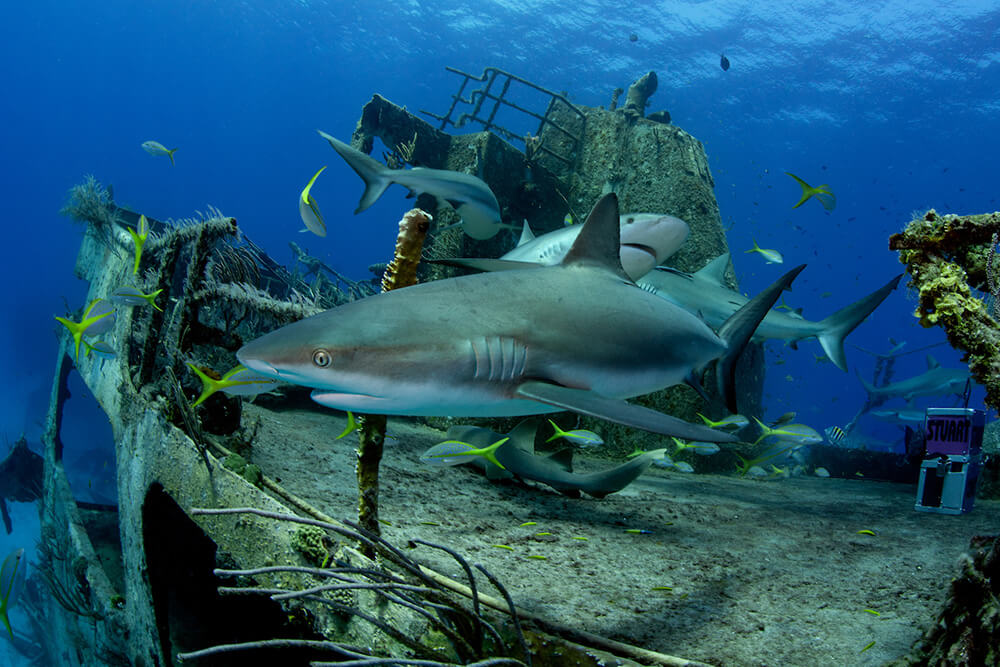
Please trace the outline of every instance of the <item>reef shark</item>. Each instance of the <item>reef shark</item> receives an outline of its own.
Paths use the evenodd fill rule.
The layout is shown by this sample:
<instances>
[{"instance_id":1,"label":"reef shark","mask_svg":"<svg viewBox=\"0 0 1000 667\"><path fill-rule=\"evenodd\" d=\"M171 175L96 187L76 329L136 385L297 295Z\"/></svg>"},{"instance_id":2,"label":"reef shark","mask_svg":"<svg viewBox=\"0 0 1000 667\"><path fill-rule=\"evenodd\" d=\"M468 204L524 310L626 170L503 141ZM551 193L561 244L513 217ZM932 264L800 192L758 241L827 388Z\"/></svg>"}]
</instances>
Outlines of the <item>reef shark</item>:
<instances>
[{"instance_id":1,"label":"reef shark","mask_svg":"<svg viewBox=\"0 0 1000 667\"><path fill-rule=\"evenodd\" d=\"M521 422L507 436L507 440L492 453L503 468L482 457L477 457L469 463L482 469L490 480L516 478L543 483L566 495L578 495L580 491L599 499L625 488L648 468L653 461L664 456L666 449L660 449L646 452L610 469L591 473L574 473L572 465L573 448L563 448L548 456L534 454L534 448L539 420L534 417ZM489 429L466 425L459 425L450 427L446 435L447 440L456 440L477 447L486 447L505 437Z\"/></svg>"},{"instance_id":2,"label":"reef shark","mask_svg":"<svg viewBox=\"0 0 1000 667\"><path fill-rule=\"evenodd\" d=\"M565 259L559 265L462 276L415 285L354 301L281 328L245 345L236 355L244 366L264 375L314 388L311 397L320 404L344 410L412 416L515 416L567 410L658 433L699 441L730 442L736 438L623 400L683 382L713 359L718 359L715 376L728 408L736 413L734 381L735 362L759 322L805 265L795 268L741 308L715 332L696 316L639 288L623 272L620 257L618 197L608 193L597 202Z\"/></svg>"},{"instance_id":3,"label":"reef shark","mask_svg":"<svg viewBox=\"0 0 1000 667\"><path fill-rule=\"evenodd\" d=\"M633 280L639 279L676 252L689 236L690 229L686 222L668 214L632 213L620 215L620 260L626 274ZM569 225L536 237L525 220L521 237L517 246L496 260L483 258L463 258L435 260L439 263L485 271L530 268L525 264L539 264L548 266L561 263L582 229L582 225Z\"/></svg>"},{"instance_id":4,"label":"reef shark","mask_svg":"<svg viewBox=\"0 0 1000 667\"><path fill-rule=\"evenodd\" d=\"M486 183L476 176L460 172L417 167L410 169L391 169L373 158L328 134L318 130L318 132L365 182L365 189L355 213L360 213L372 205L393 182L409 189L411 195L427 193L449 204L461 216L463 229L470 237L481 240L492 238L502 227L499 205L494 194Z\"/></svg>"},{"instance_id":5,"label":"reef shark","mask_svg":"<svg viewBox=\"0 0 1000 667\"><path fill-rule=\"evenodd\" d=\"M926 359L927 363L927 370L922 374L903 380L876 387L858 376L870 396L888 399L896 397L903 397L908 403L913 397L924 396L934 396L963 393L970 374L967 369L956 369L942 368L935 358L929 355Z\"/></svg>"},{"instance_id":6,"label":"reef shark","mask_svg":"<svg viewBox=\"0 0 1000 667\"><path fill-rule=\"evenodd\" d=\"M696 273L690 274L671 268L659 267L637 281L640 287L704 318L710 326L718 326L746 303L749 299L724 285L724 275L729 262L729 254L725 252ZM772 311L767 314L754 334L754 340L779 339L789 341L794 349L799 340L816 337L827 356L842 370L847 370L844 340L896 287L902 275L900 274L874 292L819 321L809 321L799 315Z\"/></svg>"}]
</instances>

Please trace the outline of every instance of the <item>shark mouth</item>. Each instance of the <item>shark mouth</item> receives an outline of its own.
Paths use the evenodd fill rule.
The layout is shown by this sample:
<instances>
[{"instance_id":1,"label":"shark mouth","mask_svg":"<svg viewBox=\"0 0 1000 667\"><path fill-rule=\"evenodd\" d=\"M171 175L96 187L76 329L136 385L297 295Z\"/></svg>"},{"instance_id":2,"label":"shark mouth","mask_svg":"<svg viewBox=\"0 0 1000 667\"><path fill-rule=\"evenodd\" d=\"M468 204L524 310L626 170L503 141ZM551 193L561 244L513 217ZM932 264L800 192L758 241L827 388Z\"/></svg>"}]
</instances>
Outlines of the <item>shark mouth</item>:
<instances>
[{"instance_id":1,"label":"shark mouth","mask_svg":"<svg viewBox=\"0 0 1000 667\"><path fill-rule=\"evenodd\" d=\"M626 247L644 252L650 255L651 257L656 258L657 256L655 249L649 246L641 244L629 243L623 243L621 247Z\"/></svg>"}]
</instances>

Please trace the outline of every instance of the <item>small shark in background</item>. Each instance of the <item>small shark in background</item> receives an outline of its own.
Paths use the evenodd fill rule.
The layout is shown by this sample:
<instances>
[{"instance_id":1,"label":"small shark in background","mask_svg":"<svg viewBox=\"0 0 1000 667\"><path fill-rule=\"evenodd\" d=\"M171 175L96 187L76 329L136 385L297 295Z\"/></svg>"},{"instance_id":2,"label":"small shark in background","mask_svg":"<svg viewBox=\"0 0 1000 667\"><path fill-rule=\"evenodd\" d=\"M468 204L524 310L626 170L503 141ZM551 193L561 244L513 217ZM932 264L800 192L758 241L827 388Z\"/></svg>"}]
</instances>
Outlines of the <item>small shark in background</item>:
<instances>
[{"instance_id":1,"label":"small shark in background","mask_svg":"<svg viewBox=\"0 0 1000 667\"><path fill-rule=\"evenodd\" d=\"M690 274L662 266L637 281L640 287L702 317L709 326L717 327L746 303L749 299L725 285L724 275L729 263L729 254L725 252L696 273ZM903 275L899 275L871 294L817 322L807 320L798 315L774 311L768 313L754 334L754 340L779 339L788 341L795 350L798 340L817 338L827 356L842 370L847 370L844 340L896 287Z\"/></svg>"},{"instance_id":2,"label":"small shark in background","mask_svg":"<svg viewBox=\"0 0 1000 667\"><path fill-rule=\"evenodd\" d=\"M626 274L633 280L639 279L676 252L687 239L690 231L689 226L681 219L668 215L641 213L620 215L621 263ZM549 266L561 263L582 230L582 225L570 225L536 237L525 220L520 241L516 247L496 260L481 258L463 258L440 260L439 263L484 271L528 268L525 264L538 264Z\"/></svg>"},{"instance_id":3,"label":"small shark in background","mask_svg":"<svg viewBox=\"0 0 1000 667\"><path fill-rule=\"evenodd\" d=\"M926 359L927 363L927 370L922 374L903 380L876 387L858 376L870 396L888 399L896 397L903 397L908 403L913 397L926 396L937 396L951 394L962 394L970 377L969 369L958 369L942 368L935 358L929 355Z\"/></svg>"},{"instance_id":4,"label":"small shark in background","mask_svg":"<svg viewBox=\"0 0 1000 667\"><path fill-rule=\"evenodd\" d=\"M343 410L412 416L515 416L567 410L658 433L707 442L733 442L736 437L622 400L691 380L695 371L717 358L716 379L728 408L735 413L734 365L755 328L805 265L795 268L732 315L715 333L698 317L637 287L624 273L620 259L618 198L611 192L597 202L565 259L555 266L476 274L419 284L354 301L281 328L245 345L236 355L242 364L254 371L295 384L313 387L312 398L321 404Z\"/></svg>"},{"instance_id":5,"label":"small shark in background","mask_svg":"<svg viewBox=\"0 0 1000 667\"><path fill-rule=\"evenodd\" d=\"M0 512L7 534L12 533L12 523L7 504L8 500L16 502L32 502L41 498L43 490L43 458L28 447L27 440L22 436L14 445L0 464Z\"/></svg>"},{"instance_id":6,"label":"small shark in background","mask_svg":"<svg viewBox=\"0 0 1000 667\"><path fill-rule=\"evenodd\" d=\"M903 426L910 426L914 424L923 424L925 420L926 411L922 409L909 408L903 409L882 409L870 410L869 413L876 418Z\"/></svg>"},{"instance_id":7,"label":"small shark in background","mask_svg":"<svg viewBox=\"0 0 1000 667\"><path fill-rule=\"evenodd\" d=\"M426 193L446 202L461 216L463 229L472 238L482 240L494 237L501 228L501 213L496 197L487 184L476 176L460 172L417 167L410 169L392 169L325 132L317 131L365 182L365 190L354 214L360 213L372 205L392 183L400 184L410 190L411 195Z\"/></svg>"},{"instance_id":8,"label":"small shark in background","mask_svg":"<svg viewBox=\"0 0 1000 667\"><path fill-rule=\"evenodd\" d=\"M600 498L623 489L643 473L655 459L663 456L667 450L662 449L646 452L622 464L603 471L582 474L573 472L572 463L573 450L569 448L562 449L548 456L540 456L533 453L539 420L532 418L519 423L507 436L507 441L493 451L493 455L503 467L479 456L467 463L479 466L490 480L507 479L512 477L543 483L564 494L577 496L581 492ZM505 437L486 428L464 425L450 427L446 435L447 440L460 441L476 447L486 447ZM435 463L448 465L445 459Z\"/></svg>"}]
</instances>

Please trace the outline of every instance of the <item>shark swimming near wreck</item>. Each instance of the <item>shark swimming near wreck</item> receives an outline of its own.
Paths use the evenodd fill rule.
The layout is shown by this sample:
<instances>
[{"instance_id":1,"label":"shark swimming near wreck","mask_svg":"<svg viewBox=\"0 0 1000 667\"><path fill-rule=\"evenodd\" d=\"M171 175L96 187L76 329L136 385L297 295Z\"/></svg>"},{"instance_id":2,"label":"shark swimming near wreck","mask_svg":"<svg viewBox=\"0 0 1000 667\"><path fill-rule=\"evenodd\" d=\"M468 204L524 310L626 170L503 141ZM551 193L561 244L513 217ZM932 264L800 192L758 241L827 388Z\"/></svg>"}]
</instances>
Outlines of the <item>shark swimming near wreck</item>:
<instances>
[{"instance_id":1,"label":"shark swimming near wreck","mask_svg":"<svg viewBox=\"0 0 1000 667\"><path fill-rule=\"evenodd\" d=\"M625 273L633 280L637 280L648 273L675 253L689 237L690 229L686 222L676 217L664 214L642 213L629 213L620 216L620 260ZM434 260L438 263L485 271L527 268L526 264L539 264L548 266L561 263L582 230L582 225L569 225L536 237L525 220L521 237L516 247L495 260L486 258L463 258Z\"/></svg>"},{"instance_id":2,"label":"shark swimming near wreck","mask_svg":"<svg viewBox=\"0 0 1000 667\"><path fill-rule=\"evenodd\" d=\"M258 373L314 388L310 396L322 405L343 410L413 416L516 416L567 410L658 433L699 441L732 442L736 437L622 400L691 380L695 371L717 359L716 379L729 410L736 412L734 381L736 361L755 328L805 265L795 268L738 310L715 331L694 314L638 288L623 272L620 256L618 197L608 193L597 202L565 259L559 265L462 276L419 284L354 301L281 328L243 346L236 355L242 364Z\"/></svg>"},{"instance_id":3,"label":"shark swimming near wreck","mask_svg":"<svg viewBox=\"0 0 1000 667\"><path fill-rule=\"evenodd\" d=\"M506 440L492 452L500 466L481 456L476 456L470 461L461 460L456 463L467 463L481 468L490 480L515 478L542 483L566 495L577 495L581 492L599 498L620 491L641 475L657 459L664 456L666 449L649 451L609 469L590 473L573 473L572 448L563 448L547 456L536 454L534 450L537 429L540 422L537 418L529 418L518 424L506 437L489 429L467 425L451 426L446 435L447 440L467 443L474 447L486 447L501 440ZM420 460L433 465L449 465L448 459L431 460L427 457L437 446L428 451Z\"/></svg>"},{"instance_id":4,"label":"shark swimming near wreck","mask_svg":"<svg viewBox=\"0 0 1000 667\"><path fill-rule=\"evenodd\" d=\"M929 355L926 358L927 370L916 376L877 387L858 376L870 396L887 400L896 397L901 397L908 401L915 397L926 396L937 396L963 393L970 376L968 369L960 369L942 368L935 358Z\"/></svg>"},{"instance_id":5,"label":"shark swimming near wreck","mask_svg":"<svg viewBox=\"0 0 1000 667\"><path fill-rule=\"evenodd\" d=\"M495 195L484 181L473 175L454 171L415 167L411 169L392 169L325 132L317 131L345 161L364 181L365 189L355 213L359 213L370 207L385 191L388 186L394 183L404 186L413 194L427 193L449 204L462 217L462 227L470 237L480 240L492 238L501 230L501 213Z\"/></svg>"},{"instance_id":6,"label":"shark swimming near wreck","mask_svg":"<svg viewBox=\"0 0 1000 667\"><path fill-rule=\"evenodd\" d=\"M689 274L672 268L660 267L637 281L640 287L694 313L700 314L710 326L719 326L749 299L725 285L724 275L729 262L729 253L718 256L695 274ZM816 337L827 356L842 370L847 371L844 339L875 310L896 287L902 275L900 274L872 293L819 321L809 321L798 315L772 311L767 314L754 334L754 340L779 339L788 341L794 349L798 341Z\"/></svg>"}]
</instances>

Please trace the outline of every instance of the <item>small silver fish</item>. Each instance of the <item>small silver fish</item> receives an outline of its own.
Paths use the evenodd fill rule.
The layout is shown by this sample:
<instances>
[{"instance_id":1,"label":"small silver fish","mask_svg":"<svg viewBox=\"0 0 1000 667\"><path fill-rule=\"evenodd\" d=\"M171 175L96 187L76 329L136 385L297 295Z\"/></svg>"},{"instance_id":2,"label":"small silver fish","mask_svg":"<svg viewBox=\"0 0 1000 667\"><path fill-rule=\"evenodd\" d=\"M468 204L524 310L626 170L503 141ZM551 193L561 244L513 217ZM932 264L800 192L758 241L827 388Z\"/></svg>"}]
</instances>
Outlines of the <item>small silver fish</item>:
<instances>
[{"instance_id":1,"label":"small silver fish","mask_svg":"<svg viewBox=\"0 0 1000 667\"><path fill-rule=\"evenodd\" d=\"M553 420L548 420L554 430L553 435L548 438L546 442L561 438L581 447L596 447L604 444L603 439L597 434L591 431L584 429L576 429L569 431L563 431Z\"/></svg>"},{"instance_id":2,"label":"small silver fish","mask_svg":"<svg viewBox=\"0 0 1000 667\"><path fill-rule=\"evenodd\" d=\"M755 239L753 242L754 247L751 249L744 252L749 253L757 252L769 263L775 263L779 264L783 263L783 257L777 250L760 248Z\"/></svg>"},{"instance_id":3,"label":"small silver fish","mask_svg":"<svg viewBox=\"0 0 1000 667\"><path fill-rule=\"evenodd\" d=\"M309 231L321 237L325 237L327 233L325 222L315 199L311 194L311 189L319 175L326 169L325 165L314 174L301 193L299 199L299 208L300 216L306 227L305 231Z\"/></svg>"},{"instance_id":4,"label":"small silver fish","mask_svg":"<svg viewBox=\"0 0 1000 667\"><path fill-rule=\"evenodd\" d=\"M90 337L95 336L99 336L108 332L114 328L116 316L114 303L106 299L96 299L88 308L84 314L84 319L97 317L107 313L111 313L106 316L96 321L85 330L83 335Z\"/></svg>"},{"instance_id":5,"label":"small silver fish","mask_svg":"<svg viewBox=\"0 0 1000 667\"><path fill-rule=\"evenodd\" d=\"M142 142L141 147L149 154L155 156L168 155L172 165L175 165L174 154L178 149L167 149L162 143L152 140Z\"/></svg>"},{"instance_id":6,"label":"small silver fish","mask_svg":"<svg viewBox=\"0 0 1000 667\"><path fill-rule=\"evenodd\" d=\"M155 299L164 289L160 289L150 294L146 294L137 288L129 286L116 289L111 296L109 300L118 305L127 306L145 306L150 305L159 310L163 310L155 303Z\"/></svg>"},{"instance_id":7,"label":"small silver fish","mask_svg":"<svg viewBox=\"0 0 1000 667\"><path fill-rule=\"evenodd\" d=\"M814 475L818 477L824 478L828 478L831 476L829 471L823 467L818 467L814 469Z\"/></svg>"}]
</instances>

